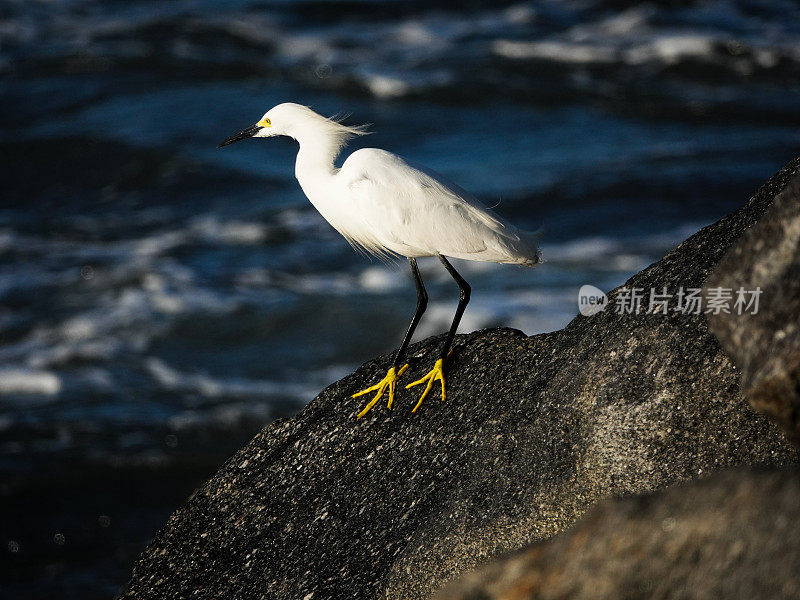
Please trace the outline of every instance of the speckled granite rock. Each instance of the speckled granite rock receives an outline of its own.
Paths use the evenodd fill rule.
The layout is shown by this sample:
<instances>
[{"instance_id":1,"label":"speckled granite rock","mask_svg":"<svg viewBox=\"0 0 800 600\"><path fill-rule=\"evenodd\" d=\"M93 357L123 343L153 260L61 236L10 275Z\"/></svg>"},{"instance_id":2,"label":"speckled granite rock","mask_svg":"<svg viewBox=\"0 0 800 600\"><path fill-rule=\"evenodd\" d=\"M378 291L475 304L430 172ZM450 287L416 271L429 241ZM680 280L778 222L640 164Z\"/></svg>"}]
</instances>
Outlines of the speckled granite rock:
<instances>
[{"instance_id":1,"label":"speckled granite rock","mask_svg":"<svg viewBox=\"0 0 800 600\"><path fill-rule=\"evenodd\" d=\"M754 407L774 417L785 429L796 444L800 445L800 176L796 176L776 198L772 206L756 225L749 229L726 255L707 280L706 287L753 290L760 288L759 309L756 314L721 313L709 316L711 329L742 372L742 389Z\"/></svg>"},{"instance_id":2,"label":"speckled granite rock","mask_svg":"<svg viewBox=\"0 0 800 600\"><path fill-rule=\"evenodd\" d=\"M460 337L458 351L450 365L448 402L428 401L416 415L409 412L417 392L402 390L393 412L380 407L358 423L353 418L364 402L349 395L383 376L391 361L388 355L370 362L324 391L293 419L272 424L231 460L171 518L139 560L123 598L333 599L427 599L444 583L490 557L548 537L568 527L601 497L648 491L737 464L783 464L799 458L776 425L753 410L740 394L737 373L709 331L703 314L618 314L611 309L590 317L579 316L560 332L529 337L512 330L487 330ZM694 235L666 257L630 279L628 287L698 287L745 228L755 223L800 164L797 160L770 180L745 207ZM409 370L407 381L420 376L429 366L430 359ZM416 345L413 351L432 353L440 338Z\"/></svg>"},{"instance_id":3,"label":"speckled granite rock","mask_svg":"<svg viewBox=\"0 0 800 600\"><path fill-rule=\"evenodd\" d=\"M608 599L645 600L683 598L699 600L739 599L748 600L792 600L800 597L800 538L796 530L800 517L800 472L793 470L766 472L734 470L649 495L603 501L568 531L472 573L442 589L436 600L581 600Z\"/></svg>"}]
</instances>

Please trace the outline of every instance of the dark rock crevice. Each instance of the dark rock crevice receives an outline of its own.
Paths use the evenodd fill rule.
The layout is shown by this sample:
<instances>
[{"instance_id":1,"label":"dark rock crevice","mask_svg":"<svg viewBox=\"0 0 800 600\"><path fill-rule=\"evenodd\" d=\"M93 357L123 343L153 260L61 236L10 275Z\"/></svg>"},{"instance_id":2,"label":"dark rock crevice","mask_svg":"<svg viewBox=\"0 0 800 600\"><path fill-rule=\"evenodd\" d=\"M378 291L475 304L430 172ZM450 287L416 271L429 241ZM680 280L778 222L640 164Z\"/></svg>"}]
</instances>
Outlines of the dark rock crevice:
<instances>
[{"instance_id":1,"label":"dark rock crevice","mask_svg":"<svg viewBox=\"0 0 800 600\"><path fill-rule=\"evenodd\" d=\"M800 176L796 176L776 197L769 209L755 226L747 231L722 260L706 282L706 288L761 290L757 314L738 315L738 311L710 315L709 320L714 333L741 370L743 392L755 408L775 418L795 443L800 447Z\"/></svg>"},{"instance_id":2,"label":"dark rock crevice","mask_svg":"<svg viewBox=\"0 0 800 600\"><path fill-rule=\"evenodd\" d=\"M800 473L795 469L769 471L738 469L715 474L707 479L681 484L653 494L603 501L572 528L562 534L470 574L441 591L436 600L521 600L621 598L632 600L660 598L689 598L715 600L720 598L789 599L800 596L800 540L786 532L800 520Z\"/></svg>"}]
</instances>

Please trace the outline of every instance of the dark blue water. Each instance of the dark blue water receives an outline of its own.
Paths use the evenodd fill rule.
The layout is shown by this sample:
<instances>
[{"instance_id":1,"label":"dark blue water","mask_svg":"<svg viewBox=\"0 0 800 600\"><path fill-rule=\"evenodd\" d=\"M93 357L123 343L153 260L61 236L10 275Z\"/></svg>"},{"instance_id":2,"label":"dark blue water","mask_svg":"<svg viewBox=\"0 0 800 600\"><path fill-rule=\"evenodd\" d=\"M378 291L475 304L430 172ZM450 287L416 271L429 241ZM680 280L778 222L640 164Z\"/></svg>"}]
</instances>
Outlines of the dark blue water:
<instances>
[{"instance_id":1,"label":"dark blue water","mask_svg":"<svg viewBox=\"0 0 800 600\"><path fill-rule=\"evenodd\" d=\"M446 2L64 2L0 1L0 182L0 491L1 597L107 598L124 582L132 560L166 517L218 464L272 418L294 413L323 387L370 358L395 348L414 307L414 292L404 264L387 265L357 256L307 203L293 178L294 144L283 140L251 140L217 151L216 144L284 100L308 104L323 114L350 113L349 123L371 122L374 133L353 145L384 147L447 175L523 228L545 226L544 265L534 271L481 263L456 263L474 289L461 331L502 324L534 333L559 329L576 314L577 289L586 282L608 290L656 259L692 232L741 205L760 182L797 154L800 137L800 7L788 1L466 3ZM437 262L422 262L432 301L417 337L446 330L455 305L456 290Z\"/></svg>"}]
</instances>

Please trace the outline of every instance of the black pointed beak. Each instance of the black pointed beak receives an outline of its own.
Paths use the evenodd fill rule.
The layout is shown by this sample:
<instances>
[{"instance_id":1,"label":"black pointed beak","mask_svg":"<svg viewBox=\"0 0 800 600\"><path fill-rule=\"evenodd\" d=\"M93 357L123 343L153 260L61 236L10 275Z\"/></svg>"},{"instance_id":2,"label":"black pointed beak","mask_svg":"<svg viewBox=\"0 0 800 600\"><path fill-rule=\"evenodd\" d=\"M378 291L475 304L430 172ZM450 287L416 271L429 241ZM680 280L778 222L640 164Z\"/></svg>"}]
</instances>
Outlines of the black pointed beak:
<instances>
[{"instance_id":1,"label":"black pointed beak","mask_svg":"<svg viewBox=\"0 0 800 600\"><path fill-rule=\"evenodd\" d=\"M259 131L263 128L257 125L253 125L229 137L223 141L217 146L220 148L239 141L252 137Z\"/></svg>"}]
</instances>

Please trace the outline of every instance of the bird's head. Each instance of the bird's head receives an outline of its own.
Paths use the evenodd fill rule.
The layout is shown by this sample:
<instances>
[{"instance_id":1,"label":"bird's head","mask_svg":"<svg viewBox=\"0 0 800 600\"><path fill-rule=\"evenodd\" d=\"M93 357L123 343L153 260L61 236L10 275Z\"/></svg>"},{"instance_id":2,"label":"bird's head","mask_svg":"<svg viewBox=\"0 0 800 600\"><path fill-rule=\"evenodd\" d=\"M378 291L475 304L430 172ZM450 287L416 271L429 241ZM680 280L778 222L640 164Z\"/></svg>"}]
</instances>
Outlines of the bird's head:
<instances>
[{"instance_id":1,"label":"bird's head","mask_svg":"<svg viewBox=\"0 0 800 600\"><path fill-rule=\"evenodd\" d=\"M287 129L293 121L289 114L293 110L287 107L300 106L288 103L275 106L264 114L256 123L229 137L217 146L220 148L239 141L253 137L271 137L281 135L288 135Z\"/></svg>"},{"instance_id":2,"label":"bird's head","mask_svg":"<svg viewBox=\"0 0 800 600\"><path fill-rule=\"evenodd\" d=\"M293 103L282 103L269 110L255 124L228 138L221 142L218 147L222 147L252 137L270 137L282 135L298 139L302 135L310 133L318 135L325 134L344 140L355 135L362 135L367 132L364 127L350 127L342 125L338 121L321 116L306 106Z\"/></svg>"}]
</instances>

